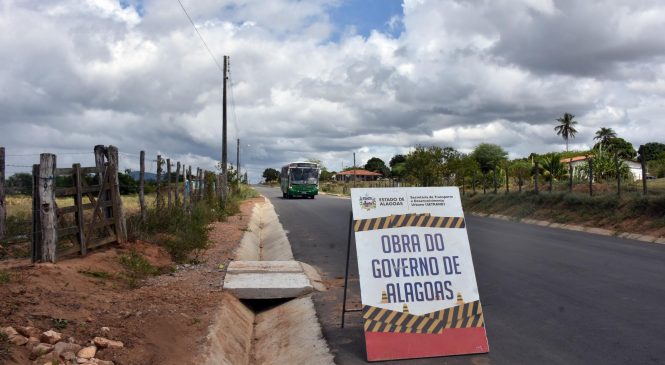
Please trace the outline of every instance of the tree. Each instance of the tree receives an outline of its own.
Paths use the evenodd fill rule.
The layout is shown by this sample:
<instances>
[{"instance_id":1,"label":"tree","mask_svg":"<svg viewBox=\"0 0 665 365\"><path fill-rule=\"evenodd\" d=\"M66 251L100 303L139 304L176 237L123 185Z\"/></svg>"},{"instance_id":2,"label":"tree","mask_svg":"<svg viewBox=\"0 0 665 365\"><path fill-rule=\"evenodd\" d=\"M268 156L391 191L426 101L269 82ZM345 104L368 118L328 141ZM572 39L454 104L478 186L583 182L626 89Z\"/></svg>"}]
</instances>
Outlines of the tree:
<instances>
[{"instance_id":1,"label":"tree","mask_svg":"<svg viewBox=\"0 0 665 365\"><path fill-rule=\"evenodd\" d=\"M665 152L665 144L656 142L650 142L643 145L640 153L644 157L644 161L646 162L658 159L658 157L661 153Z\"/></svg>"},{"instance_id":2,"label":"tree","mask_svg":"<svg viewBox=\"0 0 665 365\"><path fill-rule=\"evenodd\" d=\"M136 194L138 193L138 182L132 177L130 173L124 172L126 173L118 172L119 190L121 195Z\"/></svg>"},{"instance_id":3,"label":"tree","mask_svg":"<svg viewBox=\"0 0 665 365\"><path fill-rule=\"evenodd\" d=\"M609 138L606 143L598 142L594 147L594 149L598 150L602 149L611 154L617 154L621 158L629 160L635 159L637 153L634 148L632 144L621 138Z\"/></svg>"},{"instance_id":4,"label":"tree","mask_svg":"<svg viewBox=\"0 0 665 365\"><path fill-rule=\"evenodd\" d=\"M396 154L398 155L393 156L389 162L390 170L390 176L394 178L400 179L405 176L406 166L406 156L401 154Z\"/></svg>"},{"instance_id":5,"label":"tree","mask_svg":"<svg viewBox=\"0 0 665 365\"><path fill-rule=\"evenodd\" d=\"M397 164L406 162L406 156L401 154L396 154L398 155L393 156L389 162L389 166L392 168L393 167Z\"/></svg>"},{"instance_id":6,"label":"tree","mask_svg":"<svg viewBox=\"0 0 665 365\"><path fill-rule=\"evenodd\" d=\"M375 157L371 157L367 162L364 167L366 170L375 172L380 173L384 176L386 176L391 172L385 164L384 161L379 158Z\"/></svg>"},{"instance_id":7,"label":"tree","mask_svg":"<svg viewBox=\"0 0 665 365\"><path fill-rule=\"evenodd\" d=\"M556 121L560 123L554 129L557 133L557 135L561 135L566 142L566 151L568 151L569 142L569 138L574 138L577 131L574 126L578 123L574 119L575 116L571 114L566 112L563 117L556 119Z\"/></svg>"},{"instance_id":8,"label":"tree","mask_svg":"<svg viewBox=\"0 0 665 365\"><path fill-rule=\"evenodd\" d=\"M499 165L501 161L505 160L507 157L507 152L503 148L499 146L494 144L482 143L475 148L471 154L471 155L477 162L482 173L485 175L497 165Z\"/></svg>"},{"instance_id":9,"label":"tree","mask_svg":"<svg viewBox=\"0 0 665 365\"><path fill-rule=\"evenodd\" d=\"M9 194L32 194L32 188L33 178L32 174L26 173L15 173L15 174L6 179L6 185Z\"/></svg>"},{"instance_id":10,"label":"tree","mask_svg":"<svg viewBox=\"0 0 665 365\"><path fill-rule=\"evenodd\" d=\"M263 173L262 177L263 177L266 183L279 180L278 179L280 174L278 170L271 168L266 168Z\"/></svg>"},{"instance_id":11,"label":"tree","mask_svg":"<svg viewBox=\"0 0 665 365\"><path fill-rule=\"evenodd\" d=\"M524 184L525 179L530 178L532 171L532 166L529 161L521 160L513 161L510 165L509 169L511 173L515 178L519 188L520 193Z\"/></svg>"},{"instance_id":12,"label":"tree","mask_svg":"<svg viewBox=\"0 0 665 365\"><path fill-rule=\"evenodd\" d=\"M428 146L428 147L417 145L414 150L407 155L405 165L405 174L412 179L418 184L422 186L433 186L441 175L443 164L444 153L442 148L437 146Z\"/></svg>"},{"instance_id":13,"label":"tree","mask_svg":"<svg viewBox=\"0 0 665 365\"><path fill-rule=\"evenodd\" d=\"M328 171L326 167L321 167L320 174L320 178L319 176L320 181L328 181L332 180L332 176L336 174L336 172L332 171Z\"/></svg>"},{"instance_id":14,"label":"tree","mask_svg":"<svg viewBox=\"0 0 665 365\"><path fill-rule=\"evenodd\" d=\"M616 132L611 128L601 127L596 133L594 140L598 140L599 142L598 143L602 145L606 145L611 138L616 138L617 136Z\"/></svg>"},{"instance_id":15,"label":"tree","mask_svg":"<svg viewBox=\"0 0 665 365\"><path fill-rule=\"evenodd\" d=\"M565 176L565 170L563 165L561 162L561 158L559 154L552 154L541 158L540 164L543 170L543 175L548 182L549 180L549 190L551 193L553 185L553 181L562 177Z\"/></svg>"},{"instance_id":16,"label":"tree","mask_svg":"<svg viewBox=\"0 0 665 365\"><path fill-rule=\"evenodd\" d=\"M501 147L494 144L482 143L475 148L471 155L477 162L483 175L483 188L485 192L487 180L487 175L489 171L494 170L494 184L496 188L496 169L507 157L507 152Z\"/></svg>"},{"instance_id":17,"label":"tree","mask_svg":"<svg viewBox=\"0 0 665 365\"><path fill-rule=\"evenodd\" d=\"M442 169L443 177L448 180L448 184L455 184L457 183L452 181L454 177L457 181L458 176L461 172L462 166L462 160L464 156L463 154L451 147L445 147L442 149L443 157L443 167Z\"/></svg>"}]
</instances>

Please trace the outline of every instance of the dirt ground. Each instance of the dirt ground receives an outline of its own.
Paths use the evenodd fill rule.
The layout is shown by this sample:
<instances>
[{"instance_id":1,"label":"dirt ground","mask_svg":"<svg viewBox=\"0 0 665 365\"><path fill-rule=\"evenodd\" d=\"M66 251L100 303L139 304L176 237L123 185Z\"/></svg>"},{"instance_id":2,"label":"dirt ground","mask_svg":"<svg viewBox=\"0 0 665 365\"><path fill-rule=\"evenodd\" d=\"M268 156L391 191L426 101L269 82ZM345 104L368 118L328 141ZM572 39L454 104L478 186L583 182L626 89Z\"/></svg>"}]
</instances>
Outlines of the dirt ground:
<instances>
[{"instance_id":1,"label":"dirt ground","mask_svg":"<svg viewBox=\"0 0 665 365\"><path fill-rule=\"evenodd\" d=\"M213 316L222 296L222 285L227 265L247 226L253 205L264 198L256 198L241 203L241 213L223 222L214 223L209 235L210 247L201 257L203 263L195 265L174 265L169 256L158 246L144 242L134 242L93 252L83 258L67 259L54 264L31 264L27 261L0 261L0 269L11 274L9 282L0 285L0 326L33 326L45 331L59 324L64 338L73 337L80 345L99 335L121 341L126 346L121 349L101 349L95 357L111 361L118 365L195 364L200 357ZM130 288L126 281L120 278L123 271L118 256L131 250L138 250L155 266L165 268L168 273L149 278L137 288ZM31 364L26 347L11 346L11 356L4 364ZM101 276L90 273L110 272ZM103 331L101 327L108 327L110 331Z\"/></svg>"}]
</instances>

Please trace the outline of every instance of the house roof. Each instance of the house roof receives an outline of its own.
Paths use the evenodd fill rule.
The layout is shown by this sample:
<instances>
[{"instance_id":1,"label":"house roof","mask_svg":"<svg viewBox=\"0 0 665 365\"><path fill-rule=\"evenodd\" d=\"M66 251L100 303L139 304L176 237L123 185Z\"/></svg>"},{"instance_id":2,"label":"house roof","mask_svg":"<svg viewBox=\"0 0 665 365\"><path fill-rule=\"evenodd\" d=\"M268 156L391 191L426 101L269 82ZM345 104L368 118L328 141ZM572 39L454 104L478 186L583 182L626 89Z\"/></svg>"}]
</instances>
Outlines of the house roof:
<instances>
[{"instance_id":1,"label":"house roof","mask_svg":"<svg viewBox=\"0 0 665 365\"><path fill-rule=\"evenodd\" d=\"M382 174L362 169L358 169L354 170L350 170L344 171L337 173L337 175L346 175L367 176L382 176Z\"/></svg>"},{"instance_id":2,"label":"house roof","mask_svg":"<svg viewBox=\"0 0 665 365\"><path fill-rule=\"evenodd\" d=\"M573 156L575 157L561 159L560 162L563 163L569 163L573 162L584 161L588 159L589 157L593 157L591 156Z\"/></svg>"}]
</instances>

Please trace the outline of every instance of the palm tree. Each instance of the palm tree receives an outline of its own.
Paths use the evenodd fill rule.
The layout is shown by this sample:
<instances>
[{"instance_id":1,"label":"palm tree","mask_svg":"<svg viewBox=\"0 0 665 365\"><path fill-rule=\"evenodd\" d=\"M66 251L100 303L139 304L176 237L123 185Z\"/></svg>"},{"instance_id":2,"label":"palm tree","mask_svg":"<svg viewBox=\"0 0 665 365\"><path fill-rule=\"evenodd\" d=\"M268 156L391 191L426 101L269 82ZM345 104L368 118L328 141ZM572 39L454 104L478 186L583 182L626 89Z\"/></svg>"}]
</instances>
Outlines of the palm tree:
<instances>
[{"instance_id":1,"label":"palm tree","mask_svg":"<svg viewBox=\"0 0 665 365\"><path fill-rule=\"evenodd\" d=\"M564 172L563 166L561 162L561 156L558 154L554 154L550 156L546 156L542 159L540 163L544 170L544 175L547 180L549 180L549 191L552 192L553 186L553 180L558 179L563 176Z\"/></svg>"},{"instance_id":2,"label":"palm tree","mask_svg":"<svg viewBox=\"0 0 665 365\"><path fill-rule=\"evenodd\" d=\"M577 131L574 127L577 123L574 119L575 116L571 114L566 112L562 118L555 119L559 124L553 129L558 133L556 134L562 136L566 142L566 151L568 151L568 144L569 138L574 138Z\"/></svg>"},{"instance_id":3,"label":"palm tree","mask_svg":"<svg viewBox=\"0 0 665 365\"><path fill-rule=\"evenodd\" d=\"M611 128L601 127L596 133L594 139L595 140L599 140L599 144L602 145L606 145L609 140L617 137L617 133Z\"/></svg>"}]
</instances>

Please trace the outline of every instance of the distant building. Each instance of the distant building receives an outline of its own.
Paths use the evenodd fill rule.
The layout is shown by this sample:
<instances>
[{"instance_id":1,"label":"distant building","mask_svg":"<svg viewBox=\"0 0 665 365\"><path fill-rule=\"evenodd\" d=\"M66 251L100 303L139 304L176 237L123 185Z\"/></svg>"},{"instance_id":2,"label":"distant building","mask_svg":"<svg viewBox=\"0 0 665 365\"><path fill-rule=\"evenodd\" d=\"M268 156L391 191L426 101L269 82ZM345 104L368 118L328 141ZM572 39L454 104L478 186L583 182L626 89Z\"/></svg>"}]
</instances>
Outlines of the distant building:
<instances>
[{"instance_id":1,"label":"distant building","mask_svg":"<svg viewBox=\"0 0 665 365\"><path fill-rule=\"evenodd\" d=\"M624 160L624 161L629 168L634 180L642 180L642 170L641 163L634 161Z\"/></svg>"},{"instance_id":2,"label":"distant building","mask_svg":"<svg viewBox=\"0 0 665 365\"><path fill-rule=\"evenodd\" d=\"M594 157L592 156L575 156L575 157L560 159L561 163L566 164L571 164L573 168L579 167L580 166L586 163L589 157Z\"/></svg>"},{"instance_id":3,"label":"distant building","mask_svg":"<svg viewBox=\"0 0 665 365\"><path fill-rule=\"evenodd\" d=\"M642 170L641 165L639 162L623 159L621 160L628 166L634 180L642 180ZM574 170L575 169L586 163L589 158L594 156L590 155L588 156L576 156L574 157L561 159L561 163L566 164L571 164Z\"/></svg>"},{"instance_id":4,"label":"distant building","mask_svg":"<svg viewBox=\"0 0 665 365\"><path fill-rule=\"evenodd\" d=\"M335 175L335 180L340 181L353 181L354 177L358 181L375 181L382 177L382 174L362 169L356 169L354 170L350 170L339 172Z\"/></svg>"}]
</instances>

